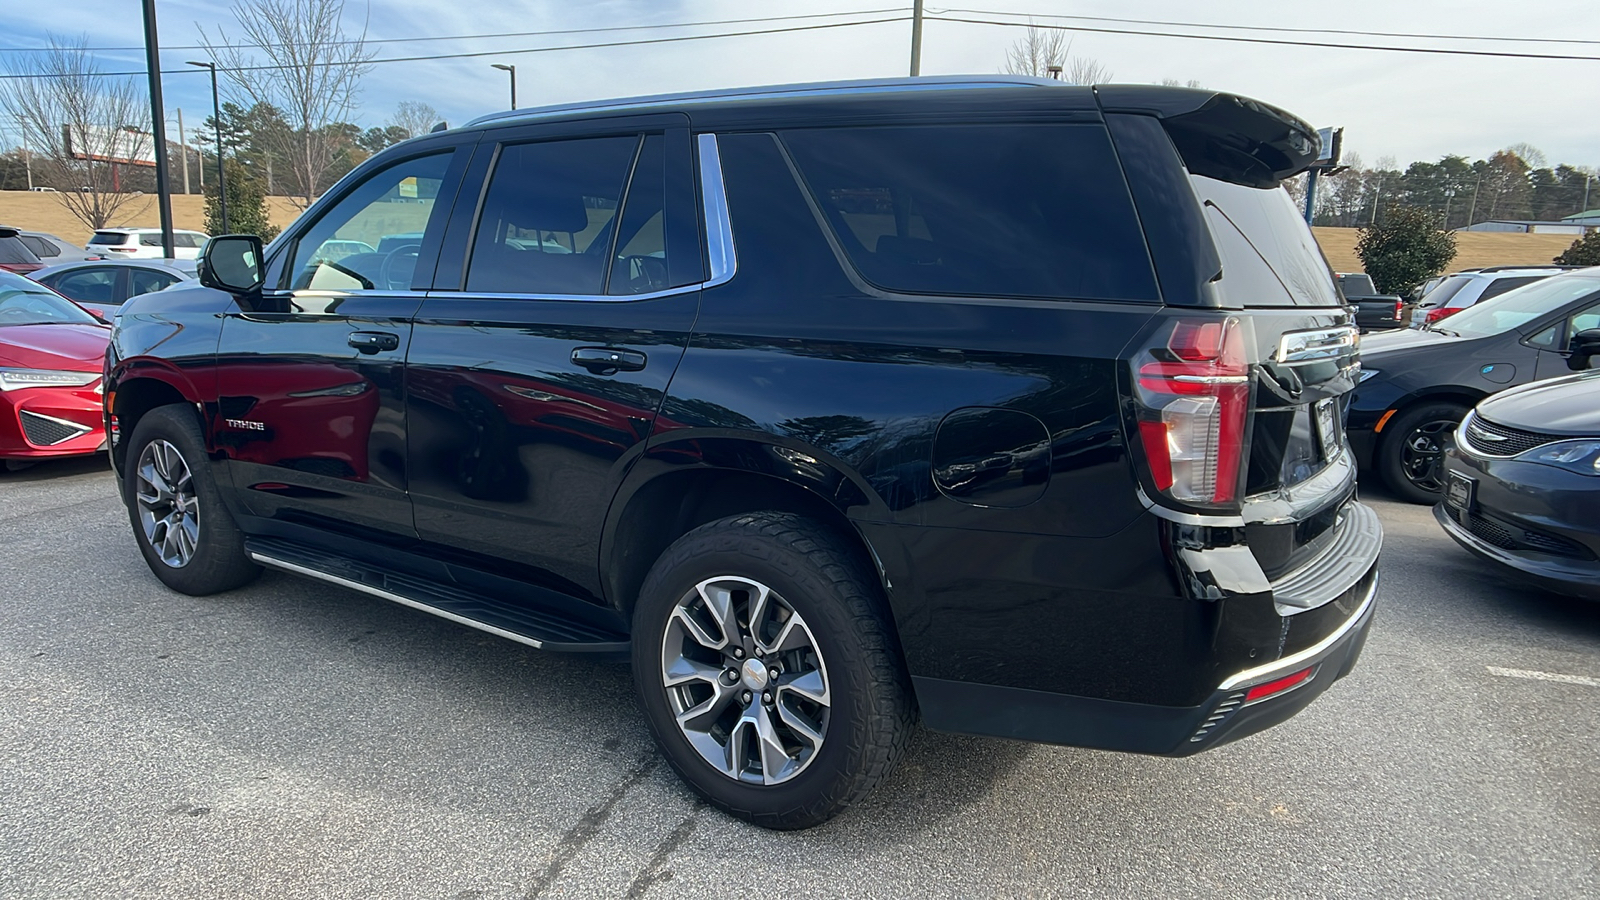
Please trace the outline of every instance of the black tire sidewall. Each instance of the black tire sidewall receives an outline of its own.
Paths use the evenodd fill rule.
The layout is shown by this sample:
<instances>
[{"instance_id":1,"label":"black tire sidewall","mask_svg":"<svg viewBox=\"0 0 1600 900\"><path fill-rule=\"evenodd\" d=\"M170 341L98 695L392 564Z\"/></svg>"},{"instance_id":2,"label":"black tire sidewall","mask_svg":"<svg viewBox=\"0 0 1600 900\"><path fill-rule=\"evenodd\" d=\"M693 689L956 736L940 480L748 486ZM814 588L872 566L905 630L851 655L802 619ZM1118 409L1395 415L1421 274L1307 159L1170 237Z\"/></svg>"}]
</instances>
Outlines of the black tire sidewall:
<instances>
[{"instance_id":1,"label":"black tire sidewall","mask_svg":"<svg viewBox=\"0 0 1600 900\"><path fill-rule=\"evenodd\" d=\"M1398 497L1412 503L1432 505L1442 498L1441 493L1425 491L1405 477L1402 457L1407 435L1423 422L1437 419L1452 418L1459 423L1468 410L1460 404L1447 402L1429 402L1405 410L1394 417L1389 424L1379 449L1379 468L1384 481Z\"/></svg>"},{"instance_id":2,"label":"black tire sidewall","mask_svg":"<svg viewBox=\"0 0 1600 900\"><path fill-rule=\"evenodd\" d=\"M831 816L821 809L849 799L860 769L868 763L861 735L872 725L871 693L886 687L877 683L867 659L883 648L871 648L862 640L845 605L832 596L840 585L817 570L805 555L754 535L739 535L747 549L700 550L712 533L692 532L662 555L671 572L652 571L644 586L634 613L632 662L639 698L653 733L676 771L692 788L719 807L771 828L807 827ZM662 643L669 616L679 600L704 579L730 575L748 578L766 585L785 599L805 620L823 658L833 702L822 747L804 771L782 784L769 786L741 783L708 766L679 730L660 679ZM857 590L864 590L859 573L852 573Z\"/></svg>"},{"instance_id":3,"label":"black tire sidewall","mask_svg":"<svg viewBox=\"0 0 1600 900\"><path fill-rule=\"evenodd\" d=\"M245 553L242 537L217 488L194 411L185 406L172 405L152 410L140 419L131 436L122 481L123 494L136 544L150 569L167 587L191 595L207 595L238 587L256 578L260 570ZM177 448L190 471L199 505L199 535L195 552L187 564L177 569L165 564L146 538L139 514L137 499L137 468L144 449L155 440L166 440Z\"/></svg>"}]
</instances>

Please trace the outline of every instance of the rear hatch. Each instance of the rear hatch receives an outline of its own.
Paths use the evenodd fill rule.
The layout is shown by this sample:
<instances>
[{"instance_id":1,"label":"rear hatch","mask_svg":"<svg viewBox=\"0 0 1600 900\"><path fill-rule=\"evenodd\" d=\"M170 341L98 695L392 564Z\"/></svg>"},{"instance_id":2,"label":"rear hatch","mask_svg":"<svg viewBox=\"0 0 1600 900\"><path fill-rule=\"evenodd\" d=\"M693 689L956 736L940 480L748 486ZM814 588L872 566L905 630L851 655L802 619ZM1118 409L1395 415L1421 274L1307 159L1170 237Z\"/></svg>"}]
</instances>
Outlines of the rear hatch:
<instances>
[{"instance_id":1,"label":"rear hatch","mask_svg":"<svg viewBox=\"0 0 1600 900\"><path fill-rule=\"evenodd\" d=\"M1275 580L1303 568L1332 545L1342 508L1354 494L1355 468L1342 427L1344 398L1355 387L1357 332L1330 268L1280 180L1304 169L1317 155L1315 131L1283 111L1232 95L1101 88L1103 107L1130 179L1156 262L1166 307L1134 355L1130 369L1135 425L1153 501L1180 511L1243 518L1248 545L1268 578ZM1170 142L1163 152L1151 123L1158 121Z\"/></svg>"}]
</instances>

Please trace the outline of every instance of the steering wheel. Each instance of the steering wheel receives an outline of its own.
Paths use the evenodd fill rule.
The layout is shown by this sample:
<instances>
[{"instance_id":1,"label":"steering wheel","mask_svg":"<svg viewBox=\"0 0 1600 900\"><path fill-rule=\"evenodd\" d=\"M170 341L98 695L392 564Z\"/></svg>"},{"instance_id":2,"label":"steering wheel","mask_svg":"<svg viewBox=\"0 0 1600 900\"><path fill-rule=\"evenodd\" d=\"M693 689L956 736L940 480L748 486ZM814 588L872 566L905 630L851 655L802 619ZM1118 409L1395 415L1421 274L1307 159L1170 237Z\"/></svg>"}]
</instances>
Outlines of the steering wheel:
<instances>
[{"instance_id":1,"label":"steering wheel","mask_svg":"<svg viewBox=\"0 0 1600 900\"><path fill-rule=\"evenodd\" d=\"M420 241L400 245L385 255L379 268L379 280L390 290L409 290L415 274L415 269L420 253Z\"/></svg>"}]
</instances>

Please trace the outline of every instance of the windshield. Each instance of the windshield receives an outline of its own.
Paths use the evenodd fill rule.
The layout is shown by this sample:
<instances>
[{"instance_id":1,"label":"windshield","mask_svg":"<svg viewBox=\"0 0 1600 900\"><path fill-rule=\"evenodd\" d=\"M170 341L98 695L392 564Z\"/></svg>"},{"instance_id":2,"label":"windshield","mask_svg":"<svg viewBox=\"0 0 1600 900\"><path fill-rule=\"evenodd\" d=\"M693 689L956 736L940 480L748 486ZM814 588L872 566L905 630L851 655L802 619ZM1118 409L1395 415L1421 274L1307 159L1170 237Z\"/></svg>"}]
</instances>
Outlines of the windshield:
<instances>
[{"instance_id":1,"label":"windshield","mask_svg":"<svg viewBox=\"0 0 1600 900\"><path fill-rule=\"evenodd\" d=\"M0 272L0 326L48 324L100 324L98 320L76 305L31 280L10 273Z\"/></svg>"},{"instance_id":2,"label":"windshield","mask_svg":"<svg viewBox=\"0 0 1600 900\"><path fill-rule=\"evenodd\" d=\"M1437 330L1466 337L1486 337L1519 328L1540 317L1553 313L1565 305L1600 290L1600 278L1567 276L1545 279L1473 305L1433 326Z\"/></svg>"}]
</instances>

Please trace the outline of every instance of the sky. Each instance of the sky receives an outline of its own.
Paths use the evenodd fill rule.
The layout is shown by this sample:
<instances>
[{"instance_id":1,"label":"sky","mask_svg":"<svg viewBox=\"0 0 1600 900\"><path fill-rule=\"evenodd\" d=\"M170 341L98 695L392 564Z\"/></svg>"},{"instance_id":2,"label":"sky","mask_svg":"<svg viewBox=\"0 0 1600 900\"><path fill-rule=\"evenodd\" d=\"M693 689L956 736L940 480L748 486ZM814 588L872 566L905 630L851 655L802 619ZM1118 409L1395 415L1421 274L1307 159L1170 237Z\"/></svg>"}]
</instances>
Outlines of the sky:
<instances>
[{"instance_id":1,"label":"sky","mask_svg":"<svg viewBox=\"0 0 1600 900\"><path fill-rule=\"evenodd\" d=\"M1600 20L1593 0L1452 0L1346 0L1337 4L1172 0L946 0L951 6L928 5L929 15L999 18L955 9L1030 14L1036 23L1136 29L1142 34L1072 33L1072 54L1093 58L1113 72L1112 82L1149 83L1171 78L1250 96L1287 109L1319 127L1343 127L1345 151L1356 150L1367 164L1391 156L1400 166L1453 153L1479 159L1511 144L1532 144L1551 162L1600 167ZM379 64L365 78L356 121L365 126L385 124L401 100L428 102L452 125L509 106L508 73L490 68L493 62L517 66L519 106L725 87L906 75L910 52L909 21L640 46L529 52L539 48L633 38L823 24L837 19L575 35L497 37L508 33L898 9L854 19L908 16L910 0L790 0L782 3L751 0L502 0L492 3L439 0L347 0L345 30L374 39L493 34L493 39L375 44L378 58L475 51L489 55L465 59ZM1155 26L1049 19L1051 14L1131 18L1217 25L1559 39L1564 43L1519 43L1248 31L1214 32L1254 37L1370 44L1381 43L1588 56L1594 61L1434 55L1177 39L1150 35ZM93 47L143 46L140 7L135 0L24 2L8 2L0 38L0 65L20 57L9 49L43 46L49 33L86 38ZM998 73L1021 28L928 20L923 31L923 75ZM237 33L228 0L157 0L163 69L186 69L201 29ZM210 113L209 80L198 70L163 77L169 118L180 108L191 128ZM143 70L143 51L96 53L107 71Z\"/></svg>"}]
</instances>

